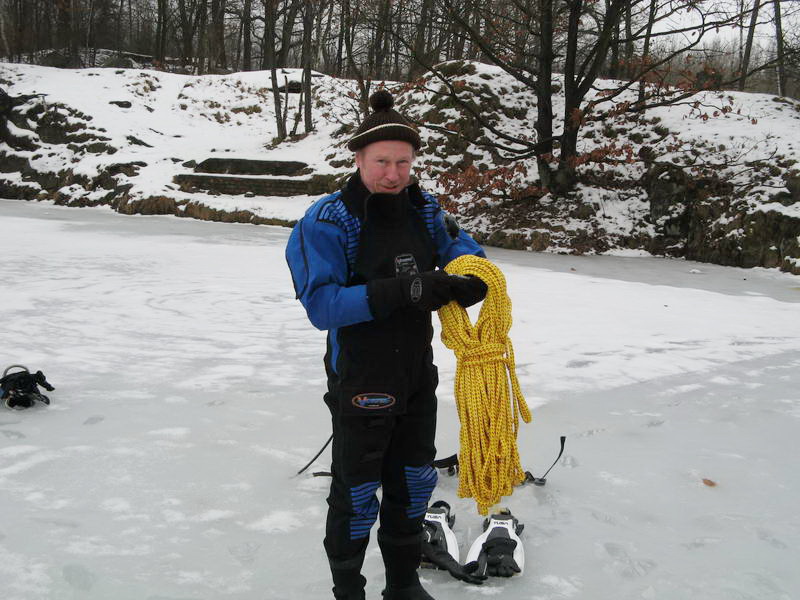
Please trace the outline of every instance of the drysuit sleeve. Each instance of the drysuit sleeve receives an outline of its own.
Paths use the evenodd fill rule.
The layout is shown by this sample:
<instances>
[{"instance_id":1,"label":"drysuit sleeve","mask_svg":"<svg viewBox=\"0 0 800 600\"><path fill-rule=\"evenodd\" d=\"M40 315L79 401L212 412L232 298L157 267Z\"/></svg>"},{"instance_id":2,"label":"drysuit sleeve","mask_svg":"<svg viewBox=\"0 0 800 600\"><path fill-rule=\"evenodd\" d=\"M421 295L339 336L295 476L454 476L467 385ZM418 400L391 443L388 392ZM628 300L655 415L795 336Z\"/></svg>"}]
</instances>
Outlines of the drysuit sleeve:
<instances>
[{"instance_id":1,"label":"drysuit sleeve","mask_svg":"<svg viewBox=\"0 0 800 600\"><path fill-rule=\"evenodd\" d=\"M468 234L462 230L452 221L450 228L445 222L445 213L438 207L438 203L433 197L426 194L427 201L436 203L437 207L433 220L433 239L439 258L439 267L443 268L450 262L461 255L473 255L485 258L485 253L479 244Z\"/></svg>"},{"instance_id":2,"label":"drysuit sleeve","mask_svg":"<svg viewBox=\"0 0 800 600\"><path fill-rule=\"evenodd\" d=\"M347 286L348 266L345 250L345 235L343 230L334 223L317 220L313 213L309 213L295 225L287 244L286 258L291 274L297 298L301 301L312 324L320 330L334 329L373 319L367 300L366 285Z\"/></svg>"}]
</instances>

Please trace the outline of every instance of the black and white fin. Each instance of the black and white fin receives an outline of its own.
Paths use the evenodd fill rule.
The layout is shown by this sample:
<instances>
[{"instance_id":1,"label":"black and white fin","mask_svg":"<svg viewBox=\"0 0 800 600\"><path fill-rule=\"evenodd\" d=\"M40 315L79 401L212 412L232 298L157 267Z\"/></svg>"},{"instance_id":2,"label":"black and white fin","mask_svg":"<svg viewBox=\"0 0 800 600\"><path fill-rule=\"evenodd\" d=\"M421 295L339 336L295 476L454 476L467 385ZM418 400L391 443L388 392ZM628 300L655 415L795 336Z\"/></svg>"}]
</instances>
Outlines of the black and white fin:
<instances>
[{"instance_id":1,"label":"black and white fin","mask_svg":"<svg viewBox=\"0 0 800 600\"><path fill-rule=\"evenodd\" d=\"M456 562L459 562L459 549L457 539L452 529L455 521L455 516L451 512L449 504L443 501L437 501L431 505L426 513L423 525L423 534L427 542L434 546L443 548L453 557ZM432 567L433 565L423 562L423 566Z\"/></svg>"}]
</instances>

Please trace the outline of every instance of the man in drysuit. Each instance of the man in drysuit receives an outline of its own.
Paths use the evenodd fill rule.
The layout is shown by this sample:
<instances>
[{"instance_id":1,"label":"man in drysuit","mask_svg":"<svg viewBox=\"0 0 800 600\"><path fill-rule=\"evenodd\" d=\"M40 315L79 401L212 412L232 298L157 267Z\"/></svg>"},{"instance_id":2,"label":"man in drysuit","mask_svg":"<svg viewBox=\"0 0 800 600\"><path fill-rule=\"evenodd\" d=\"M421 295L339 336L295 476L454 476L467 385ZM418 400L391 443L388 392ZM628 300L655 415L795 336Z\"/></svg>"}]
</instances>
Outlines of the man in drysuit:
<instances>
[{"instance_id":1,"label":"man in drysuit","mask_svg":"<svg viewBox=\"0 0 800 600\"><path fill-rule=\"evenodd\" d=\"M484 299L487 289L481 279L448 275L441 269L454 258L466 254L484 256L481 247L451 221L447 223L436 199L411 180L410 170L421 141L417 130L392 107L394 98L382 89L369 98L373 109L348 143L358 169L341 190L318 200L295 226L285 251L296 292L314 326L329 333L324 361L329 387L324 399L332 415L333 433L331 486L324 544L333 576L333 595L340 600L363 600L365 580L360 573L372 526L380 515L377 537L386 569L385 600L433 600L421 586L416 572L420 563L422 523L438 476L431 464L435 456L437 370L432 361L432 313L454 299L465 307ZM382 502L375 494L382 486Z\"/></svg>"}]
</instances>

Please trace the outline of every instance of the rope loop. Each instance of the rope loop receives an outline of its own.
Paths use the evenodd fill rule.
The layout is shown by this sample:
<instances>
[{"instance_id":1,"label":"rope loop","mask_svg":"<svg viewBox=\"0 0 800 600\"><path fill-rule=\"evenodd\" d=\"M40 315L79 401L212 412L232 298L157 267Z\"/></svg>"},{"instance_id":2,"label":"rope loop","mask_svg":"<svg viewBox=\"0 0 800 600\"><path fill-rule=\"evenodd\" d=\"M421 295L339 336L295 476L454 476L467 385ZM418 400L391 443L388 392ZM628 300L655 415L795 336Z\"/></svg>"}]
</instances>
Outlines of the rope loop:
<instances>
[{"instance_id":1,"label":"rope loop","mask_svg":"<svg viewBox=\"0 0 800 600\"><path fill-rule=\"evenodd\" d=\"M479 513L483 515L505 495L511 495L513 486L524 481L525 473L521 466L516 442L520 418L530 423L531 415L516 376L513 346L508 335L512 324L510 299L507 294L505 278L499 268L486 259L465 254L450 262L444 270L451 274L480 277L489 287L477 321L473 326L466 311L453 301L438 312L442 325L442 341L457 357L456 378L454 391L460 422L459 481L458 496L475 498Z\"/></svg>"}]
</instances>

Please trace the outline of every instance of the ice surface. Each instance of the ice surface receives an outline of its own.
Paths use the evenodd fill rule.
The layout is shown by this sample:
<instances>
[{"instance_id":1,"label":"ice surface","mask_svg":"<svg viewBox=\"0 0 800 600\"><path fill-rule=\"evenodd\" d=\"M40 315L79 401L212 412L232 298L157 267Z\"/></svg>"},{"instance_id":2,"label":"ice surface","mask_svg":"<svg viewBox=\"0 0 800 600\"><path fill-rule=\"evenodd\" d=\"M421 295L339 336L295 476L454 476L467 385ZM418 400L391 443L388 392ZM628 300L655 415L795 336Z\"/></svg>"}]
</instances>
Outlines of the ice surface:
<instances>
[{"instance_id":1,"label":"ice surface","mask_svg":"<svg viewBox=\"0 0 800 600\"><path fill-rule=\"evenodd\" d=\"M207 223L170 217L126 217L104 209L66 209L47 204L0 201L0 368L16 362L44 371L55 387L50 407L0 412L0 578L4 600L63 599L329 599L330 580L322 547L327 480L293 476L329 435L329 417L322 402L324 334L312 329L295 297L282 255L288 229ZM534 422L523 427L519 441L523 465L539 476L556 455L559 435L567 435L566 453L543 487L522 487L503 502L525 523L526 573L521 577L469 588L440 572L423 571L425 584L436 599L499 597L506 599L792 599L800 595L800 493L795 441L800 421L800 288L797 277L766 270L747 270L652 258L557 256L489 249L489 255L505 272L514 306L513 338L524 390L534 410ZM457 450L458 425L451 390L455 360L437 339L435 349L441 375L438 445L443 456ZM434 496L452 503L462 553L482 528L472 501L456 498L457 480L443 476ZM367 557L368 598L379 599L383 567L373 542ZM328 451L315 467L328 467Z\"/></svg>"}]
</instances>

